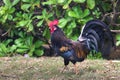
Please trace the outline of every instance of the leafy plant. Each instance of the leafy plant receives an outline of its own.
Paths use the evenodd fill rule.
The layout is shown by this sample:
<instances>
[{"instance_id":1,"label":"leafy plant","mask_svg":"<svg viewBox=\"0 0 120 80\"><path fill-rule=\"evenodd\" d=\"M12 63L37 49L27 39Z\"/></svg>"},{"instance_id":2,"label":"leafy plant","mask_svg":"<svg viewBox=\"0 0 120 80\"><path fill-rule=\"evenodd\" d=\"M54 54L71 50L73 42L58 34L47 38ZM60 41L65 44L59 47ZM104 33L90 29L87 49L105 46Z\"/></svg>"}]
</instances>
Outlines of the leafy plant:
<instances>
[{"instance_id":1,"label":"leafy plant","mask_svg":"<svg viewBox=\"0 0 120 80\"><path fill-rule=\"evenodd\" d=\"M34 18L34 17L31 16L34 14L30 13L31 14L19 12L17 13L16 14L16 18L14 18L14 20L16 23L16 27L19 28L23 28L27 30L27 32L29 32L33 30L33 26L32 22Z\"/></svg>"},{"instance_id":2,"label":"leafy plant","mask_svg":"<svg viewBox=\"0 0 120 80\"><path fill-rule=\"evenodd\" d=\"M15 0L12 2L9 0L3 0L3 1L5 5L0 7L0 21L1 23L5 23L7 19L8 20L12 20L13 19L13 15L12 15L15 11L15 7L14 6L21 0Z\"/></svg>"},{"instance_id":3,"label":"leafy plant","mask_svg":"<svg viewBox=\"0 0 120 80\"><path fill-rule=\"evenodd\" d=\"M42 12L42 15L36 16L36 18L40 20L37 25L39 28L43 23L44 21L48 21L51 16L52 18L53 14L51 13L47 13L46 9L45 8Z\"/></svg>"},{"instance_id":4,"label":"leafy plant","mask_svg":"<svg viewBox=\"0 0 120 80\"><path fill-rule=\"evenodd\" d=\"M40 7L40 1L38 0L21 0L23 1L21 7L21 9L27 12L33 11L35 8L35 6Z\"/></svg>"},{"instance_id":5,"label":"leafy plant","mask_svg":"<svg viewBox=\"0 0 120 80\"><path fill-rule=\"evenodd\" d=\"M73 0L74 2L79 3L83 3L87 0Z\"/></svg>"},{"instance_id":6,"label":"leafy plant","mask_svg":"<svg viewBox=\"0 0 120 80\"><path fill-rule=\"evenodd\" d=\"M120 44L120 34L119 34L117 35L116 36L116 41L117 39L116 46L119 46Z\"/></svg>"},{"instance_id":7,"label":"leafy plant","mask_svg":"<svg viewBox=\"0 0 120 80\"><path fill-rule=\"evenodd\" d=\"M89 59L103 59L101 53L100 52L92 51L91 51L89 55L86 57Z\"/></svg>"},{"instance_id":8,"label":"leafy plant","mask_svg":"<svg viewBox=\"0 0 120 80\"><path fill-rule=\"evenodd\" d=\"M87 4L88 8L93 9L95 6L95 0L87 0Z\"/></svg>"},{"instance_id":9,"label":"leafy plant","mask_svg":"<svg viewBox=\"0 0 120 80\"><path fill-rule=\"evenodd\" d=\"M34 43L34 39L31 35L27 35L27 34L21 31L20 33L19 31L19 36L21 37L15 40L16 52L22 54L29 54L29 56L33 56L34 54L38 56L41 56L43 54L43 50L41 50L41 47L43 43L42 41L38 40Z\"/></svg>"},{"instance_id":10,"label":"leafy plant","mask_svg":"<svg viewBox=\"0 0 120 80\"><path fill-rule=\"evenodd\" d=\"M5 41L2 41L0 44L0 57L9 55L13 50L12 47L9 46L9 43L13 40L9 39Z\"/></svg>"}]
</instances>

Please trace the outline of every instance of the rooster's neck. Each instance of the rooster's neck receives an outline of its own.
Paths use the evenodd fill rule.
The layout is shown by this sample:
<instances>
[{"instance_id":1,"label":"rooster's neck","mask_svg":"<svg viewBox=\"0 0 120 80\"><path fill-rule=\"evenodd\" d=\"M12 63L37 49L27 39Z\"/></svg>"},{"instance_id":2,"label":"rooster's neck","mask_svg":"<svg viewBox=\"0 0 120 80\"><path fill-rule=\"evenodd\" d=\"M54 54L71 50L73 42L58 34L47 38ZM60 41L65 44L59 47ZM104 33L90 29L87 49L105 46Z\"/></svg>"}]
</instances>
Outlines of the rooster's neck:
<instances>
[{"instance_id":1,"label":"rooster's neck","mask_svg":"<svg viewBox=\"0 0 120 80\"><path fill-rule=\"evenodd\" d=\"M57 46L60 47L65 44L64 43L67 39L67 38L61 28L57 27L57 28L51 35L51 42L53 46Z\"/></svg>"}]
</instances>

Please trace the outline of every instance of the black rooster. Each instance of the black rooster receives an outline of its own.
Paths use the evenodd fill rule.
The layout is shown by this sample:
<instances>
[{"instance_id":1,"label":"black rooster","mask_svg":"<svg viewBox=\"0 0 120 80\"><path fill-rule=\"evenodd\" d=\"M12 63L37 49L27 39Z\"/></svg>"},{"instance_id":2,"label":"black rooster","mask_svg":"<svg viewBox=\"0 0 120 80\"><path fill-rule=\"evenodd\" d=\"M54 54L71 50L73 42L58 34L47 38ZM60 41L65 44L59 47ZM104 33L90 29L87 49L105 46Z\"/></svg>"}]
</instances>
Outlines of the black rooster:
<instances>
[{"instance_id":1,"label":"black rooster","mask_svg":"<svg viewBox=\"0 0 120 80\"><path fill-rule=\"evenodd\" d=\"M63 70L67 68L67 64L68 65L70 61L75 65L75 73L77 74L78 72L76 62L80 62L84 60L86 58L90 51L94 51L93 50L97 52L101 52L103 57L104 58L108 58L111 53L111 49L114 45L114 43L112 35L109 28L106 24L99 20L94 20L88 21L84 27L83 27L80 35L77 41L73 41L67 38L64 34L62 30L58 26L58 20L50 21L48 25L51 33L51 42L52 46L56 53L64 58L64 64L65 66Z\"/></svg>"}]
</instances>

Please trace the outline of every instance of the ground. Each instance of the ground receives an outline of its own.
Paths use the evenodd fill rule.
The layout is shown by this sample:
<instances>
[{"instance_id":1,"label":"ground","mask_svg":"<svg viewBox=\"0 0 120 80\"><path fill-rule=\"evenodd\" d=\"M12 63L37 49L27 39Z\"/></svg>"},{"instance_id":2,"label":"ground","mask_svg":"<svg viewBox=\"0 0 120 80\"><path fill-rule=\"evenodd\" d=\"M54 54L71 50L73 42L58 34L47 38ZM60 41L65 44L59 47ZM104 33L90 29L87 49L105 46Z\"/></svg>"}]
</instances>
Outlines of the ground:
<instances>
[{"instance_id":1,"label":"ground","mask_svg":"<svg viewBox=\"0 0 120 80\"><path fill-rule=\"evenodd\" d=\"M102 60L104 59L98 60L92 60L86 59L85 61L77 63L78 65L79 74L77 76L74 72L74 66L70 63L68 67L69 67L69 70L67 70L62 73L60 73L64 65L63 64L63 59L60 57L49 57L31 58L27 57L27 58L19 56L20 57L1 57L0 60L0 80L119 80L120 76L120 61L116 60Z\"/></svg>"}]
</instances>

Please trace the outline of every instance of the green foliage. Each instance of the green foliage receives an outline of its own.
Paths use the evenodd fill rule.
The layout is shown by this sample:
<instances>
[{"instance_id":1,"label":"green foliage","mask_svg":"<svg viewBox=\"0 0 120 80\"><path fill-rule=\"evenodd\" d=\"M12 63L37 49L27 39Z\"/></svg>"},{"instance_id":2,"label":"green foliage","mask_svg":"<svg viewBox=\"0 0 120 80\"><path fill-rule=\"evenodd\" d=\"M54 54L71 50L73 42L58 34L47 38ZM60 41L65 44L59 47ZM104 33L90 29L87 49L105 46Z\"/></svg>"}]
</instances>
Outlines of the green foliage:
<instances>
[{"instance_id":1,"label":"green foliage","mask_svg":"<svg viewBox=\"0 0 120 80\"><path fill-rule=\"evenodd\" d=\"M33 11L35 8L35 6L38 6L39 8L40 1L38 0L22 0L22 2L21 9L27 12Z\"/></svg>"},{"instance_id":2,"label":"green foliage","mask_svg":"<svg viewBox=\"0 0 120 80\"><path fill-rule=\"evenodd\" d=\"M19 1L20 0L15 0L12 2L9 0L3 0L3 1L5 5L0 7L0 22L5 23L7 21L5 20L10 20L10 22L13 18L13 14L15 11L15 7L14 7Z\"/></svg>"},{"instance_id":3,"label":"green foliage","mask_svg":"<svg viewBox=\"0 0 120 80\"><path fill-rule=\"evenodd\" d=\"M35 17L32 17L33 14L32 13L30 14L18 12L17 14L16 12L16 17L13 19L16 23L15 27L18 28L18 27L26 29L27 32L29 32L33 30L33 26L32 22L34 18Z\"/></svg>"},{"instance_id":4,"label":"green foliage","mask_svg":"<svg viewBox=\"0 0 120 80\"><path fill-rule=\"evenodd\" d=\"M35 17L40 20L37 25L39 28L43 23L43 22L48 20L49 18L53 16L53 14L51 13L48 14L46 10L45 8L42 12L42 15L39 15Z\"/></svg>"},{"instance_id":5,"label":"green foliage","mask_svg":"<svg viewBox=\"0 0 120 80\"><path fill-rule=\"evenodd\" d=\"M101 53L100 52L92 51L91 51L89 55L86 57L89 59L103 59Z\"/></svg>"},{"instance_id":6,"label":"green foliage","mask_svg":"<svg viewBox=\"0 0 120 80\"><path fill-rule=\"evenodd\" d=\"M93 9L95 6L95 0L87 0L87 4L88 8Z\"/></svg>"},{"instance_id":7,"label":"green foliage","mask_svg":"<svg viewBox=\"0 0 120 80\"><path fill-rule=\"evenodd\" d=\"M20 54L28 53L30 57L31 56L36 55L37 56L41 56L43 54L43 50L42 52L41 47L43 43L42 41L38 40L34 42L34 38L30 35L28 35L24 32L20 31L22 32L19 32L18 36L19 34L19 38L14 41L15 44L14 45L16 48L15 52L19 53Z\"/></svg>"},{"instance_id":8,"label":"green foliage","mask_svg":"<svg viewBox=\"0 0 120 80\"><path fill-rule=\"evenodd\" d=\"M0 46L0 56L5 56L10 55L17 54L17 53L22 55L27 54L29 54L29 56L40 56L43 54L42 45L42 44L47 43L49 42L50 36L49 30L47 26L47 21L55 19L58 19L59 21L59 25L64 31L67 37L72 39L77 40L77 39L80 34L81 29L84 24L88 21L92 19L97 19L101 17L102 12L101 12L99 7L98 6L100 2L104 11L110 11L110 5L106 3L103 2L105 1L95 0L3 0L3 4L0 8L0 28L1 28L9 33L7 35L9 38L10 36L12 40L7 39L3 40L0 40L1 41ZM8 43L6 45L6 42L10 42ZM40 34L36 36L36 34Z\"/></svg>"},{"instance_id":9,"label":"green foliage","mask_svg":"<svg viewBox=\"0 0 120 80\"><path fill-rule=\"evenodd\" d=\"M116 41L117 39L116 46L119 46L120 44L120 34L119 34L117 35L116 36Z\"/></svg>"},{"instance_id":10,"label":"green foliage","mask_svg":"<svg viewBox=\"0 0 120 80\"><path fill-rule=\"evenodd\" d=\"M87 0L73 0L74 2L79 3L83 3Z\"/></svg>"},{"instance_id":11,"label":"green foliage","mask_svg":"<svg viewBox=\"0 0 120 80\"><path fill-rule=\"evenodd\" d=\"M13 40L9 39L5 41L2 41L0 44L0 57L5 56L9 55L7 54L13 52L14 49L12 49L14 48L8 45L8 44Z\"/></svg>"}]
</instances>

